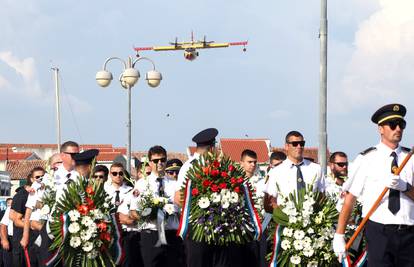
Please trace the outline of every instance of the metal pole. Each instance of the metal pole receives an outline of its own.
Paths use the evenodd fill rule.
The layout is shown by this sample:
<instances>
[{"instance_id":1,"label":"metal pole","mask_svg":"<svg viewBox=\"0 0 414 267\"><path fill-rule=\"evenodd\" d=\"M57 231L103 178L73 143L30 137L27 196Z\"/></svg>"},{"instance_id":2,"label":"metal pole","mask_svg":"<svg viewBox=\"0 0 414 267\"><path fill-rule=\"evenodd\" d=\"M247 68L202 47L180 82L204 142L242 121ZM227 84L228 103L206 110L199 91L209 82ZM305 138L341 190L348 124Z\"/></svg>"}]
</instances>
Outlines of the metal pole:
<instances>
[{"instance_id":1,"label":"metal pole","mask_svg":"<svg viewBox=\"0 0 414 267\"><path fill-rule=\"evenodd\" d=\"M55 89L56 109L56 116L57 126L56 124L57 130L57 148L60 153L61 142L61 136L60 117L60 98L59 85L59 81L58 76L59 68L55 67L51 69L54 71L55 81Z\"/></svg>"},{"instance_id":2,"label":"metal pole","mask_svg":"<svg viewBox=\"0 0 414 267\"><path fill-rule=\"evenodd\" d=\"M131 176L131 86L127 85L128 97L128 119L127 123L128 133L127 154L127 164L126 169Z\"/></svg>"},{"instance_id":3,"label":"metal pole","mask_svg":"<svg viewBox=\"0 0 414 267\"><path fill-rule=\"evenodd\" d=\"M320 85L319 120L319 144L318 159L321 166L321 173L323 177L326 175L327 167L327 154L326 156L327 148L327 38L328 32L327 9L327 0L321 0L321 11L320 30L319 34L320 42Z\"/></svg>"}]
</instances>

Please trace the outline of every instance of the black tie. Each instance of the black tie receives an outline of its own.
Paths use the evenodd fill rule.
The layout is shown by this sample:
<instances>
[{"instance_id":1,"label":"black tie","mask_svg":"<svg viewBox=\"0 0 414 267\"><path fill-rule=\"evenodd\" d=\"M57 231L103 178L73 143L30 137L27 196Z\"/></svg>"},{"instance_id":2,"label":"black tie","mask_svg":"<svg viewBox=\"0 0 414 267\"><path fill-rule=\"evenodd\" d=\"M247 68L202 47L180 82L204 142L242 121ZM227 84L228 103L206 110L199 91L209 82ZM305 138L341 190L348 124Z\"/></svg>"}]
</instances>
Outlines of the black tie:
<instances>
[{"instance_id":1,"label":"black tie","mask_svg":"<svg viewBox=\"0 0 414 267\"><path fill-rule=\"evenodd\" d=\"M297 169L297 192L302 189L305 188L305 183L303 178L303 174L302 174L300 166L303 164L301 163L302 164L294 165Z\"/></svg>"},{"instance_id":2,"label":"black tie","mask_svg":"<svg viewBox=\"0 0 414 267\"><path fill-rule=\"evenodd\" d=\"M163 178L159 177L158 179L157 177L158 187L158 192L160 197L164 197L164 193L163 182Z\"/></svg>"},{"instance_id":3,"label":"black tie","mask_svg":"<svg viewBox=\"0 0 414 267\"><path fill-rule=\"evenodd\" d=\"M72 173L68 173L66 176L67 178L67 182L66 180L65 185L68 185L74 181L71 179L70 180L71 174Z\"/></svg>"},{"instance_id":4,"label":"black tie","mask_svg":"<svg viewBox=\"0 0 414 267\"><path fill-rule=\"evenodd\" d=\"M115 205L118 206L120 205L120 192L121 191L117 190L114 192L116 193L115 198Z\"/></svg>"},{"instance_id":5,"label":"black tie","mask_svg":"<svg viewBox=\"0 0 414 267\"><path fill-rule=\"evenodd\" d=\"M394 189L390 189L389 196L388 205L388 209L395 215L400 209L400 191ZM398 161L397 156L395 152L392 152L391 155L393 158L391 166L391 173L395 173L393 171L394 168L398 168Z\"/></svg>"}]
</instances>

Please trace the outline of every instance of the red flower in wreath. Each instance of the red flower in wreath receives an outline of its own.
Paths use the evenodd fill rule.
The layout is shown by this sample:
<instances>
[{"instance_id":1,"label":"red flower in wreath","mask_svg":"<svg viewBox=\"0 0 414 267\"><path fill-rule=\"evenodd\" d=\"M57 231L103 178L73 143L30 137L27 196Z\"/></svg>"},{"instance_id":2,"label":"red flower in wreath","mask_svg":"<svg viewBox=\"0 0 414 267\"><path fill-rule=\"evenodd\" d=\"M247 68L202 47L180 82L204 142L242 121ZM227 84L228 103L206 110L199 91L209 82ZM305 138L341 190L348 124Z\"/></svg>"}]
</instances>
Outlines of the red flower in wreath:
<instances>
[{"instance_id":1,"label":"red flower in wreath","mask_svg":"<svg viewBox=\"0 0 414 267\"><path fill-rule=\"evenodd\" d=\"M244 178L241 177L237 178L237 182L241 184L242 182L243 184L243 179Z\"/></svg>"},{"instance_id":2,"label":"red flower in wreath","mask_svg":"<svg viewBox=\"0 0 414 267\"><path fill-rule=\"evenodd\" d=\"M239 187L235 187L234 190L234 192L239 193L240 192L240 188Z\"/></svg>"},{"instance_id":3,"label":"red flower in wreath","mask_svg":"<svg viewBox=\"0 0 414 267\"><path fill-rule=\"evenodd\" d=\"M216 184L212 184L214 185L211 185L211 189L213 192L217 192L219 189L217 185Z\"/></svg>"},{"instance_id":4,"label":"red flower in wreath","mask_svg":"<svg viewBox=\"0 0 414 267\"><path fill-rule=\"evenodd\" d=\"M212 182L208 180L204 180L202 184L204 187L209 187L212 183Z\"/></svg>"},{"instance_id":5,"label":"red flower in wreath","mask_svg":"<svg viewBox=\"0 0 414 267\"><path fill-rule=\"evenodd\" d=\"M221 171L221 175L223 178L227 178L228 177L228 173L224 171L222 173Z\"/></svg>"},{"instance_id":6,"label":"red flower in wreath","mask_svg":"<svg viewBox=\"0 0 414 267\"><path fill-rule=\"evenodd\" d=\"M106 223L102 221L103 222L97 223L97 228L98 228L100 232L106 232L107 230L107 225Z\"/></svg>"},{"instance_id":7,"label":"red flower in wreath","mask_svg":"<svg viewBox=\"0 0 414 267\"><path fill-rule=\"evenodd\" d=\"M92 195L95 193L92 186L87 186L85 191L86 191L87 194Z\"/></svg>"},{"instance_id":8,"label":"red flower in wreath","mask_svg":"<svg viewBox=\"0 0 414 267\"><path fill-rule=\"evenodd\" d=\"M192 189L192 194L193 196L197 196L199 194L199 190L197 188L193 188L195 189Z\"/></svg>"},{"instance_id":9,"label":"red flower in wreath","mask_svg":"<svg viewBox=\"0 0 414 267\"><path fill-rule=\"evenodd\" d=\"M210 168L208 167L203 167L202 169L204 174L207 175L210 173Z\"/></svg>"},{"instance_id":10,"label":"red flower in wreath","mask_svg":"<svg viewBox=\"0 0 414 267\"><path fill-rule=\"evenodd\" d=\"M229 165L228 168L229 173L230 172L234 171L235 167L233 165Z\"/></svg>"},{"instance_id":11,"label":"red flower in wreath","mask_svg":"<svg viewBox=\"0 0 414 267\"><path fill-rule=\"evenodd\" d=\"M231 184L233 184L237 183L237 182L236 178L232 177L230 180Z\"/></svg>"},{"instance_id":12,"label":"red flower in wreath","mask_svg":"<svg viewBox=\"0 0 414 267\"><path fill-rule=\"evenodd\" d=\"M108 243L111 239L111 237L109 233L107 232L102 232L101 234L100 232L100 236L99 238L103 241L107 241Z\"/></svg>"},{"instance_id":13,"label":"red flower in wreath","mask_svg":"<svg viewBox=\"0 0 414 267\"><path fill-rule=\"evenodd\" d=\"M95 207L94 202L91 198L87 197L85 199L88 209L91 210L95 209Z\"/></svg>"},{"instance_id":14,"label":"red flower in wreath","mask_svg":"<svg viewBox=\"0 0 414 267\"><path fill-rule=\"evenodd\" d=\"M89 210L88 206L86 205L85 205L81 204L83 205L78 205L77 209L80 214L84 216L88 214Z\"/></svg>"},{"instance_id":15,"label":"red flower in wreath","mask_svg":"<svg viewBox=\"0 0 414 267\"><path fill-rule=\"evenodd\" d=\"M211 176L215 177L219 175L219 171L217 169L213 169L212 171L211 169Z\"/></svg>"},{"instance_id":16,"label":"red flower in wreath","mask_svg":"<svg viewBox=\"0 0 414 267\"><path fill-rule=\"evenodd\" d=\"M227 186L227 184L225 183L220 183L219 186L220 189L225 189Z\"/></svg>"},{"instance_id":17,"label":"red flower in wreath","mask_svg":"<svg viewBox=\"0 0 414 267\"><path fill-rule=\"evenodd\" d=\"M215 168L219 168L220 166L220 161L219 163L216 159L213 163L213 165Z\"/></svg>"}]
</instances>

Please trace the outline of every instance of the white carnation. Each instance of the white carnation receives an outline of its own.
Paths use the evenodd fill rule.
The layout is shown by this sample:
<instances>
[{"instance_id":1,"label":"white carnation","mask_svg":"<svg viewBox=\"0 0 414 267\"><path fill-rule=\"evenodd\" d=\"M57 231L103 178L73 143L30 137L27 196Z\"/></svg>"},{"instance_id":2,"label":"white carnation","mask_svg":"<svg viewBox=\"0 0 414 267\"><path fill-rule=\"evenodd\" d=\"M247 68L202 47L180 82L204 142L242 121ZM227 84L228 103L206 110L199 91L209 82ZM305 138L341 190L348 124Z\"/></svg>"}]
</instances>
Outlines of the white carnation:
<instances>
[{"instance_id":1,"label":"white carnation","mask_svg":"<svg viewBox=\"0 0 414 267\"><path fill-rule=\"evenodd\" d=\"M92 233L90 231L86 230L82 230L80 234L80 236L82 240L83 241L87 241L91 239L92 235Z\"/></svg>"},{"instance_id":2,"label":"white carnation","mask_svg":"<svg viewBox=\"0 0 414 267\"><path fill-rule=\"evenodd\" d=\"M295 255L291 257L290 256L290 261L292 264L299 265L301 261L301 258L299 256Z\"/></svg>"},{"instance_id":3,"label":"white carnation","mask_svg":"<svg viewBox=\"0 0 414 267\"><path fill-rule=\"evenodd\" d=\"M293 233L293 229L287 227L285 228L284 228L282 233L283 235L288 237L292 237Z\"/></svg>"},{"instance_id":4,"label":"white carnation","mask_svg":"<svg viewBox=\"0 0 414 267\"><path fill-rule=\"evenodd\" d=\"M239 197L237 193L235 192L231 192L230 195L230 202L233 203L237 203L239 199Z\"/></svg>"},{"instance_id":5,"label":"white carnation","mask_svg":"<svg viewBox=\"0 0 414 267\"><path fill-rule=\"evenodd\" d=\"M314 232L313 228L309 228L307 231L308 234L313 234Z\"/></svg>"},{"instance_id":6,"label":"white carnation","mask_svg":"<svg viewBox=\"0 0 414 267\"><path fill-rule=\"evenodd\" d=\"M70 242L70 246L74 248L76 248L80 246L81 244L81 239L79 237L75 236L73 236L72 238L71 236Z\"/></svg>"},{"instance_id":7,"label":"white carnation","mask_svg":"<svg viewBox=\"0 0 414 267\"><path fill-rule=\"evenodd\" d=\"M307 257L311 257L314 253L314 250L311 248L306 248L303 250L303 254Z\"/></svg>"},{"instance_id":8,"label":"white carnation","mask_svg":"<svg viewBox=\"0 0 414 267\"><path fill-rule=\"evenodd\" d=\"M91 242L85 242L82 248L85 252L90 252L93 248L93 243Z\"/></svg>"},{"instance_id":9,"label":"white carnation","mask_svg":"<svg viewBox=\"0 0 414 267\"><path fill-rule=\"evenodd\" d=\"M294 233L294 235L295 239L300 240L304 238L305 236L305 235L304 231L300 230L296 230Z\"/></svg>"},{"instance_id":10,"label":"white carnation","mask_svg":"<svg viewBox=\"0 0 414 267\"><path fill-rule=\"evenodd\" d=\"M209 207L210 203L209 199L207 197L203 197L199 199L198 204L200 208L204 209L208 207Z\"/></svg>"},{"instance_id":11,"label":"white carnation","mask_svg":"<svg viewBox=\"0 0 414 267\"><path fill-rule=\"evenodd\" d=\"M69 233L73 234L77 233L80 229L80 227L78 223L74 222L75 223L71 223L68 228Z\"/></svg>"},{"instance_id":12,"label":"white carnation","mask_svg":"<svg viewBox=\"0 0 414 267\"><path fill-rule=\"evenodd\" d=\"M92 225L93 223L94 225L94 221L88 216L84 216L81 221L81 224L88 227Z\"/></svg>"},{"instance_id":13,"label":"white carnation","mask_svg":"<svg viewBox=\"0 0 414 267\"><path fill-rule=\"evenodd\" d=\"M71 210L71 212L70 210L68 214L69 216L71 221L73 222L77 221L80 217L80 213L76 210Z\"/></svg>"},{"instance_id":14,"label":"white carnation","mask_svg":"<svg viewBox=\"0 0 414 267\"><path fill-rule=\"evenodd\" d=\"M293 216L289 216L289 223L295 224L295 222L296 224L298 220L297 217Z\"/></svg>"},{"instance_id":15,"label":"white carnation","mask_svg":"<svg viewBox=\"0 0 414 267\"><path fill-rule=\"evenodd\" d=\"M175 212L175 208L173 204L165 204L164 208L163 208L166 213L170 215L171 215Z\"/></svg>"},{"instance_id":16,"label":"white carnation","mask_svg":"<svg viewBox=\"0 0 414 267\"><path fill-rule=\"evenodd\" d=\"M281 247L283 250L287 250L291 248L291 245L289 240L285 239L281 242Z\"/></svg>"},{"instance_id":17,"label":"white carnation","mask_svg":"<svg viewBox=\"0 0 414 267\"><path fill-rule=\"evenodd\" d=\"M218 193L215 192L211 194L211 199L213 203L219 203L221 200L221 195Z\"/></svg>"},{"instance_id":18,"label":"white carnation","mask_svg":"<svg viewBox=\"0 0 414 267\"><path fill-rule=\"evenodd\" d=\"M303 241L301 240L295 240L293 243L294 248L299 251L303 249Z\"/></svg>"},{"instance_id":19,"label":"white carnation","mask_svg":"<svg viewBox=\"0 0 414 267\"><path fill-rule=\"evenodd\" d=\"M318 262L316 261L312 261L308 263L307 266L308 267L318 267Z\"/></svg>"},{"instance_id":20,"label":"white carnation","mask_svg":"<svg viewBox=\"0 0 414 267\"><path fill-rule=\"evenodd\" d=\"M98 256L98 252L95 250L92 251L87 254L88 259L89 258L90 259L94 259Z\"/></svg>"},{"instance_id":21,"label":"white carnation","mask_svg":"<svg viewBox=\"0 0 414 267\"><path fill-rule=\"evenodd\" d=\"M225 200L221 202L222 207L223 209L227 209L229 207L230 203L229 201Z\"/></svg>"}]
</instances>

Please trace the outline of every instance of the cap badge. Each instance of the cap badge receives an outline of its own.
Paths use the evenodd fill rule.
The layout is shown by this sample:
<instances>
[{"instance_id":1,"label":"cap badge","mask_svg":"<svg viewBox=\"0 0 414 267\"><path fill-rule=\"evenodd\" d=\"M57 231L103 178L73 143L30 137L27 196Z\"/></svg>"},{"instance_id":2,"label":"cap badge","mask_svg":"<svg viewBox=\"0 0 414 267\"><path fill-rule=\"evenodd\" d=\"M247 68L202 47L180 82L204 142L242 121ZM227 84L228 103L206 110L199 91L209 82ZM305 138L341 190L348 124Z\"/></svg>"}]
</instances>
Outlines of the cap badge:
<instances>
[{"instance_id":1,"label":"cap badge","mask_svg":"<svg viewBox=\"0 0 414 267\"><path fill-rule=\"evenodd\" d=\"M399 110L399 105L394 105L393 110L393 111L398 112Z\"/></svg>"}]
</instances>

